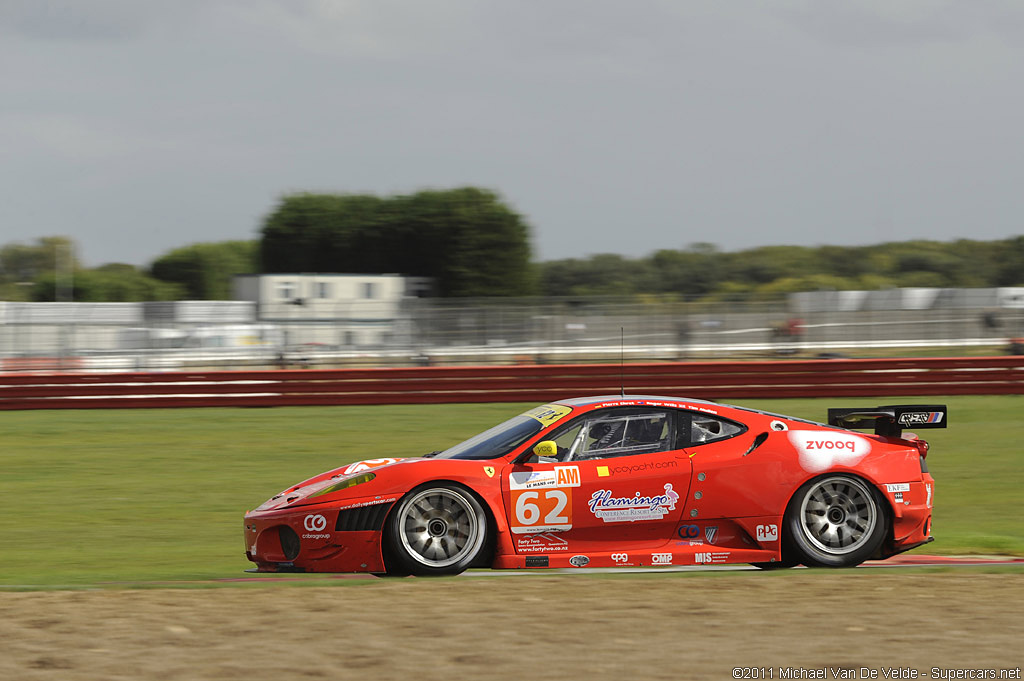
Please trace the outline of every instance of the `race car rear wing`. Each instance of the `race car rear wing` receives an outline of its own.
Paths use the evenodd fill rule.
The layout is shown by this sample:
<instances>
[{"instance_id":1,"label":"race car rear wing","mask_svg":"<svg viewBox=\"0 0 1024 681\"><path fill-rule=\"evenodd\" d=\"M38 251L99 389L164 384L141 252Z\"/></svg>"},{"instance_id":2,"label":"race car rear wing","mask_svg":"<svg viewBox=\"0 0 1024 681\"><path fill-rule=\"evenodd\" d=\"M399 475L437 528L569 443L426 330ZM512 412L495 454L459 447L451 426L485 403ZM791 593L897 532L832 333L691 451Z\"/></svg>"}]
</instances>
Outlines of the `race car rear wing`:
<instances>
[{"instance_id":1,"label":"race car rear wing","mask_svg":"<svg viewBox=\"0 0 1024 681\"><path fill-rule=\"evenodd\" d=\"M874 427L875 434L890 437L900 437L903 429L911 427L918 429L947 427L947 407L943 405L894 405L869 408L836 408L828 410L828 425L854 429L864 429Z\"/></svg>"}]
</instances>

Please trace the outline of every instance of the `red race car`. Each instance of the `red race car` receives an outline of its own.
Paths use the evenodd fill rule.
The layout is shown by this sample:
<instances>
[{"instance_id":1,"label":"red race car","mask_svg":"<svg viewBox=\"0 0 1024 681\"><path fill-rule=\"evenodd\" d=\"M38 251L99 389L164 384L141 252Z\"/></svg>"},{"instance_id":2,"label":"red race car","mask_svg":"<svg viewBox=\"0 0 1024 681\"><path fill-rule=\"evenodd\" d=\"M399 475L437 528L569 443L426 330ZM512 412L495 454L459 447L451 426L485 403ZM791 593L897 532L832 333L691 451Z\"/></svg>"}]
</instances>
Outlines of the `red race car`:
<instances>
[{"instance_id":1,"label":"red race car","mask_svg":"<svg viewBox=\"0 0 1024 681\"><path fill-rule=\"evenodd\" d=\"M246 555L260 572L367 572L379 574L450 575L472 567L545 568L751 563L763 567L856 565L870 558L885 558L929 542L935 485L925 463L929 444L902 429L946 427L946 406L909 405L829 410L829 425L705 401L643 396L603 396L566 400L537 407L446 450L416 458L367 460L332 470L287 489L244 517ZM874 428L872 435L853 432L850 428Z\"/></svg>"}]
</instances>

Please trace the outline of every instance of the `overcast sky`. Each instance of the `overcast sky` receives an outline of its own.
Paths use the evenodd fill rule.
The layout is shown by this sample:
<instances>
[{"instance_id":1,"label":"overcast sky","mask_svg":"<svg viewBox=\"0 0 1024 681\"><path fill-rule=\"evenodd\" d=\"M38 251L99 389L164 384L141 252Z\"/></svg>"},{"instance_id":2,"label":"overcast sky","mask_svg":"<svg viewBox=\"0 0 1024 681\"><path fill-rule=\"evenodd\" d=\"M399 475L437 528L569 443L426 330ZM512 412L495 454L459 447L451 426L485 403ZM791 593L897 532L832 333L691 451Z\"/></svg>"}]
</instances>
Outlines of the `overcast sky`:
<instances>
[{"instance_id":1,"label":"overcast sky","mask_svg":"<svg viewBox=\"0 0 1024 681\"><path fill-rule=\"evenodd\" d=\"M560 0L0 0L0 244L52 235L72 236L87 266L117 261L145 265L169 249L200 241L256 238L261 221L283 194L302 191L391 194L468 185L493 188L531 224L536 258L544 260L606 252L635 256L706 240L728 251L765 244L865 244L904 239L1002 238L1024 233L1024 4L1018 0L725 1Z\"/></svg>"}]
</instances>

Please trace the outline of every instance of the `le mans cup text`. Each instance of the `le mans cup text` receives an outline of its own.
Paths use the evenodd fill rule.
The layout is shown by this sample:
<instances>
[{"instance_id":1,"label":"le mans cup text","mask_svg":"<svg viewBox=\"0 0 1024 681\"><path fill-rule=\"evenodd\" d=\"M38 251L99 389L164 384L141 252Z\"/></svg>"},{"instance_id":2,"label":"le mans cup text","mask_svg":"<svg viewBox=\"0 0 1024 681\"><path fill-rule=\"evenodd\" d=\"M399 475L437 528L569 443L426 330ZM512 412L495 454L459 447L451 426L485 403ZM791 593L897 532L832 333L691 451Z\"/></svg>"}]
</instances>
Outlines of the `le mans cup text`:
<instances>
[{"instance_id":1,"label":"le mans cup text","mask_svg":"<svg viewBox=\"0 0 1024 681\"><path fill-rule=\"evenodd\" d=\"M733 679L765 680L782 679L856 679L893 680L938 679L942 680L1021 679L1021 668L954 668L934 667L922 670L902 667L855 668L823 667L736 667L731 670Z\"/></svg>"}]
</instances>

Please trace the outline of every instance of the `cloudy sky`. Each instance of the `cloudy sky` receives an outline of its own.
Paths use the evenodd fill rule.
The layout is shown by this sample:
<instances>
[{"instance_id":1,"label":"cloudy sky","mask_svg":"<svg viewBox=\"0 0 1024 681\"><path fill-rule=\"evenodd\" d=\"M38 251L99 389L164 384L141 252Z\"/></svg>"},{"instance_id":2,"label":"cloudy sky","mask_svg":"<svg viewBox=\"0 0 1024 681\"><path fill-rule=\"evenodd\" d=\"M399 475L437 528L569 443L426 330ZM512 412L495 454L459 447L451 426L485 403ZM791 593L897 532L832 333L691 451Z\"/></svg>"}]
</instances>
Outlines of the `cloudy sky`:
<instances>
[{"instance_id":1,"label":"cloudy sky","mask_svg":"<svg viewBox=\"0 0 1024 681\"><path fill-rule=\"evenodd\" d=\"M145 265L169 249L198 241L256 238L261 220L285 193L308 191L391 194L468 185L493 188L532 225L535 255L544 260L606 252L635 256L706 240L728 250L768 244L865 244L904 239L1002 238L1024 233L1024 4L1017 0L774 0L768 1L606 0L0 0L0 244L52 235L72 236L88 266L117 261Z\"/></svg>"}]
</instances>

